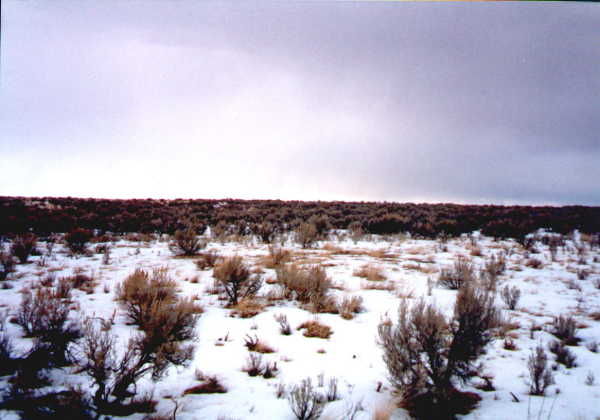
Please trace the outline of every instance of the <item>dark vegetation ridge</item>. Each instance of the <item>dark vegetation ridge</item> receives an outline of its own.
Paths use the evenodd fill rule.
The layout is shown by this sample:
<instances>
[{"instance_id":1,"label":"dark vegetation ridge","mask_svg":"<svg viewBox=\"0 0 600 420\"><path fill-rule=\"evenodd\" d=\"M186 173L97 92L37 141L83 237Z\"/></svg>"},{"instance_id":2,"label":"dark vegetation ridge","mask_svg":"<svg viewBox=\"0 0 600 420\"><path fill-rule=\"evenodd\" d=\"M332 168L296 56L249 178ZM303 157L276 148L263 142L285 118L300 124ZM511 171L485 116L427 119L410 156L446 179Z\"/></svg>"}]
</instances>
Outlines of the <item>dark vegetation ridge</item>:
<instances>
[{"instance_id":1,"label":"dark vegetation ridge","mask_svg":"<svg viewBox=\"0 0 600 420\"><path fill-rule=\"evenodd\" d=\"M220 223L238 234L258 234L266 226L280 232L292 230L312 217L335 229L343 229L354 226L368 233L385 234L408 232L421 237L431 238L443 233L453 236L481 229L484 234L501 238L508 237L519 238L539 228L547 228L559 233L566 233L576 229L588 233L600 232L600 207L576 206L516 206L400 203L382 202L322 202L269 200L211 199L106 199L45 197L41 198L19 197L0 197L0 235L18 234L31 231L41 235L71 231L76 228L94 229L103 232L123 233L127 232L172 233L192 223L202 232L207 225L215 226Z\"/></svg>"}]
</instances>

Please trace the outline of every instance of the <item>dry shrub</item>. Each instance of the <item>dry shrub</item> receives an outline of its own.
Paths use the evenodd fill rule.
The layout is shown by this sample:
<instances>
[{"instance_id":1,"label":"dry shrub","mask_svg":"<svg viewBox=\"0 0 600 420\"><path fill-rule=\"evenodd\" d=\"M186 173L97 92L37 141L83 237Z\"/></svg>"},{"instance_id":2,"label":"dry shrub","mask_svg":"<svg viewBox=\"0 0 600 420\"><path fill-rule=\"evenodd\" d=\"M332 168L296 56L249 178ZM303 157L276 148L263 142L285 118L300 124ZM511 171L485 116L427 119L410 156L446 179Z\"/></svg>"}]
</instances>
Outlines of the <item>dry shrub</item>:
<instances>
[{"instance_id":1,"label":"dry shrub","mask_svg":"<svg viewBox=\"0 0 600 420\"><path fill-rule=\"evenodd\" d=\"M297 327L297 331L298 330L306 329L306 331L302 334L307 337L314 337L321 338L325 339L330 337L333 333L330 327L322 323L317 320L309 320L311 321L306 321Z\"/></svg>"},{"instance_id":2,"label":"dry shrub","mask_svg":"<svg viewBox=\"0 0 600 420\"><path fill-rule=\"evenodd\" d=\"M470 252L468 253L472 256L480 257L483 256L483 252L481 247L478 245L468 245L467 248Z\"/></svg>"},{"instance_id":3,"label":"dry shrub","mask_svg":"<svg viewBox=\"0 0 600 420\"><path fill-rule=\"evenodd\" d=\"M264 307L261 303L254 299L249 297L245 297L239 301L237 305L233 306L233 310L231 313L232 316L237 316L244 319L253 317L257 315L263 311Z\"/></svg>"},{"instance_id":4,"label":"dry shrub","mask_svg":"<svg viewBox=\"0 0 600 420\"><path fill-rule=\"evenodd\" d=\"M552 324L550 328L550 332L562 341L563 341L568 345L577 345L581 339L576 336L577 328L577 322L574 317L570 316L565 316L561 315L554 318Z\"/></svg>"},{"instance_id":5,"label":"dry shrub","mask_svg":"<svg viewBox=\"0 0 600 420\"><path fill-rule=\"evenodd\" d=\"M566 345L563 341L558 341L554 340L549 343L549 350L556 355L556 362L564 365L568 369L577 366L576 361L576 357Z\"/></svg>"},{"instance_id":6,"label":"dry shrub","mask_svg":"<svg viewBox=\"0 0 600 420\"><path fill-rule=\"evenodd\" d=\"M13 257L8 253L4 252L4 251L0 245L0 282L6 279L10 273L14 272L15 261Z\"/></svg>"},{"instance_id":7,"label":"dry shrub","mask_svg":"<svg viewBox=\"0 0 600 420\"><path fill-rule=\"evenodd\" d=\"M295 236L296 242L300 244L302 248L308 248L314 245L317 241L319 237L316 225L312 223L302 223L295 229Z\"/></svg>"},{"instance_id":8,"label":"dry shrub","mask_svg":"<svg viewBox=\"0 0 600 420\"><path fill-rule=\"evenodd\" d=\"M283 286L286 292L286 296L305 304L318 302L326 296L331 285L331 280L327 277L326 272L321 266L317 265L310 266L306 268L300 268L296 265L286 265L277 270L277 280L279 284Z\"/></svg>"},{"instance_id":9,"label":"dry shrub","mask_svg":"<svg viewBox=\"0 0 600 420\"><path fill-rule=\"evenodd\" d=\"M196 265L201 271L213 268L221 257L217 254L215 250L210 250L203 253L199 253L198 256L199 257L195 262Z\"/></svg>"},{"instance_id":10,"label":"dry shrub","mask_svg":"<svg viewBox=\"0 0 600 420\"><path fill-rule=\"evenodd\" d=\"M595 312L591 312L587 315L593 320L596 321L600 321L600 311L593 311Z\"/></svg>"},{"instance_id":11,"label":"dry shrub","mask_svg":"<svg viewBox=\"0 0 600 420\"><path fill-rule=\"evenodd\" d=\"M276 269L286 263L290 261L292 256L291 252L288 250L274 245L270 245L268 249L270 254L262 258L262 262L266 268L272 269Z\"/></svg>"},{"instance_id":12,"label":"dry shrub","mask_svg":"<svg viewBox=\"0 0 600 420\"><path fill-rule=\"evenodd\" d=\"M193 345L183 346L180 341L192 338L193 325L185 331L171 331L172 325L161 326L155 324L156 330L146 331L131 338L123 351L117 354L116 338L106 329L97 327L92 320L87 320L85 326L85 335L79 346L79 366L94 382L96 389L93 400L97 413L122 416L145 410L144 407L154 411L151 398L136 400L136 383L143 377L150 373L154 381L159 380L170 365L186 366L193 356ZM129 398L129 404L124 403Z\"/></svg>"},{"instance_id":13,"label":"dry shrub","mask_svg":"<svg viewBox=\"0 0 600 420\"><path fill-rule=\"evenodd\" d=\"M373 258L384 259L390 259L394 258L398 256L397 254L390 253L387 249L383 248L380 249L367 251L367 253L366 254Z\"/></svg>"},{"instance_id":14,"label":"dry shrub","mask_svg":"<svg viewBox=\"0 0 600 420\"><path fill-rule=\"evenodd\" d=\"M520 289L515 286L511 287L507 285L501 291L501 297L504 302L509 310L514 310L520 298L521 293Z\"/></svg>"},{"instance_id":15,"label":"dry shrub","mask_svg":"<svg viewBox=\"0 0 600 420\"><path fill-rule=\"evenodd\" d=\"M284 314L277 314L273 316L278 323L280 329L280 333L283 335L291 335L292 331L286 315Z\"/></svg>"},{"instance_id":16,"label":"dry shrub","mask_svg":"<svg viewBox=\"0 0 600 420\"><path fill-rule=\"evenodd\" d=\"M321 401L321 397L313 388L310 378L307 378L302 381L300 385L295 385L288 394L288 400L291 409L297 420L315 420L319 418L323 410L323 402Z\"/></svg>"},{"instance_id":17,"label":"dry shrub","mask_svg":"<svg viewBox=\"0 0 600 420\"><path fill-rule=\"evenodd\" d=\"M65 240L66 244L70 251L74 254L84 254L87 250L87 246L88 242L92 239L93 235L92 231L85 229L79 228L75 228L70 232L65 235Z\"/></svg>"},{"instance_id":18,"label":"dry shrub","mask_svg":"<svg viewBox=\"0 0 600 420\"><path fill-rule=\"evenodd\" d=\"M540 343L529 357L528 362L529 379L528 382L530 395L544 396L547 388L554 383L554 377L547 364L547 356L543 348Z\"/></svg>"},{"instance_id":19,"label":"dry shrub","mask_svg":"<svg viewBox=\"0 0 600 420\"><path fill-rule=\"evenodd\" d=\"M392 291L396 291L396 287L393 283L385 282L370 282L364 283L364 281L361 285L361 289L370 290Z\"/></svg>"},{"instance_id":20,"label":"dry shrub","mask_svg":"<svg viewBox=\"0 0 600 420\"><path fill-rule=\"evenodd\" d=\"M384 360L387 366L391 383L401 395L404 407L416 418L454 418L455 414L467 412L471 410L480 398L476 394L459 392L455 387L456 379L466 382L477 373L474 363L481 354L484 348L493 338L491 331L498 323L498 313L493 304L493 296L485 290L468 285L461 288L455 304L453 318L448 321L436 307L421 300L410 307L406 299L402 300L396 326L386 319L378 327L380 341L384 354Z\"/></svg>"},{"instance_id":21,"label":"dry shrub","mask_svg":"<svg viewBox=\"0 0 600 420\"><path fill-rule=\"evenodd\" d=\"M11 246L11 254L17 258L22 265L27 262L29 257L34 251L37 244L37 236L32 233L28 233L23 235L19 235L15 237Z\"/></svg>"},{"instance_id":22,"label":"dry shrub","mask_svg":"<svg viewBox=\"0 0 600 420\"><path fill-rule=\"evenodd\" d=\"M338 304L339 310L341 317L348 320L353 319L355 314L360 313L363 309L362 305L363 301L362 297L358 296L347 297L346 295Z\"/></svg>"},{"instance_id":23,"label":"dry shrub","mask_svg":"<svg viewBox=\"0 0 600 420\"><path fill-rule=\"evenodd\" d=\"M157 308L167 306L175 303L176 299L177 287L175 281L168 276L168 272L166 268L160 268L149 272L142 269L137 269L115 288L115 294L116 298L126 310L129 322L137 325L144 329L151 315Z\"/></svg>"},{"instance_id":24,"label":"dry shrub","mask_svg":"<svg viewBox=\"0 0 600 420\"><path fill-rule=\"evenodd\" d=\"M222 393L226 393L227 389L221 384L217 376L213 375L205 378L204 383L191 387L185 390L183 394L185 395L192 394L201 394Z\"/></svg>"},{"instance_id":25,"label":"dry shrub","mask_svg":"<svg viewBox=\"0 0 600 420\"><path fill-rule=\"evenodd\" d=\"M205 240L199 238L197 234L197 229L195 226L191 226L183 230L176 230L172 240L169 244L169 248L175 255L192 256L197 255L200 250L205 248L207 244Z\"/></svg>"},{"instance_id":26,"label":"dry shrub","mask_svg":"<svg viewBox=\"0 0 600 420\"><path fill-rule=\"evenodd\" d=\"M474 282L476 279L473 266L467 258L459 256L451 269L442 269L438 279L438 283L452 290L459 290L463 285Z\"/></svg>"},{"instance_id":27,"label":"dry shrub","mask_svg":"<svg viewBox=\"0 0 600 420\"><path fill-rule=\"evenodd\" d=\"M407 263L403 265L402 264L402 268L408 270L413 270L426 274L432 274L437 272L438 270L436 267L427 265L423 265L416 263Z\"/></svg>"},{"instance_id":28,"label":"dry shrub","mask_svg":"<svg viewBox=\"0 0 600 420\"><path fill-rule=\"evenodd\" d=\"M60 280L61 281L70 282L73 288L86 292L89 294L93 293L94 289L96 285L96 281L91 277L84 274L79 273L74 275Z\"/></svg>"},{"instance_id":29,"label":"dry shrub","mask_svg":"<svg viewBox=\"0 0 600 420\"><path fill-rule=\"evenodd\" d=\"M535 269L541 269L543 266L543 264L541 260L534 258L530 258L525 261L525 266Z\"/></svg>"},{"instance_id":30,"label":"dry shrub","mask_svg":"<svg viewBox=\"0 0 600 420\"><path fill-rule=\"evenodd\" d=\"M364 278L371 281L383 281L387 279L387 278L383 272L383 268L381 266L368 263L363 265L358 269L353 272L353 275L359 277Z\"/></svg>"},{"instance_id":31,"label":"dry shrub","mask_svg":"<svg viewBox=\"0 0 600 420\"><path fill-rule=\"evenodd\" d=\"M263 354L273 353L276 351L272 347L267 344L259 339L256 335L253 337L246 335L245 339L245 345L248 350L252 352L255 352Z\"/></svg>"},{"instance_id":32,"label":"dry shrub","mask_svg":"<svg viewBox=\"0 0 600 420\"><path fill-rule=\"evenodd\" d=\"M262 375L265 369L265 365L263 361L262 354L253 352L251 352L248 356L246 361L246 365L241 370L245 372L252 377Z\"/></svg>"},{"instance_id":33,"label":"dry shrub","mask_svg":"<svg viewBox=\"0 0 600 420\"><path fill-rule=\"evenodd\" d=\"M257 275L251 276L250 270L245 264L241 256L235 256L226 258L214 268L213 277L219 281L227 296L230 305L238 305L238 300L254 296L262 286L262 279Z\"/></svg>"},{"instance_id":34,"label":"dry shrub","mask_svg":"<svg viewBox=\"0 0 600 420\"><path fill-rule=\"evenodd\" d=\"M24 293L15 317L15 323L22 327L27 337L35 337L36 341L33 351L41 352L47 360L50 365L62 366L68 363L69 356L68 349L69 345L80 337L80 327L76 320L69 320L69 302L57 296L53 290L39 287L33 295L29 290Z\"/></svg>"}]
</instances>

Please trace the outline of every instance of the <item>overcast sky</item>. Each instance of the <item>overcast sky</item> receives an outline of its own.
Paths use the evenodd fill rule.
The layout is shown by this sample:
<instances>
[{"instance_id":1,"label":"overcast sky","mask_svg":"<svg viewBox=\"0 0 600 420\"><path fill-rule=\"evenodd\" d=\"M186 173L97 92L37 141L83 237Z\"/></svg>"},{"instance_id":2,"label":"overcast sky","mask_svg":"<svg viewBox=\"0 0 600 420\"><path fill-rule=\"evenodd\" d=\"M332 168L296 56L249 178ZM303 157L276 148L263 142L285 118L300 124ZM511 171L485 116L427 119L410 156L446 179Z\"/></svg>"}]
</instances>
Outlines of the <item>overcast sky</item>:
<instances>
[{"instance_id":1,"label":"overcast sky","mask_svg":"<svg viewBox=\"0 0 600 420\"><path fill-rule=\"evenodd\" d=\"M259 198L527 204L600 204L600 6L587 3L459 3L243 1L232 2L168 1L2 1L0 128L0 195L165 198Z\"/></svg>"}]
</instances>

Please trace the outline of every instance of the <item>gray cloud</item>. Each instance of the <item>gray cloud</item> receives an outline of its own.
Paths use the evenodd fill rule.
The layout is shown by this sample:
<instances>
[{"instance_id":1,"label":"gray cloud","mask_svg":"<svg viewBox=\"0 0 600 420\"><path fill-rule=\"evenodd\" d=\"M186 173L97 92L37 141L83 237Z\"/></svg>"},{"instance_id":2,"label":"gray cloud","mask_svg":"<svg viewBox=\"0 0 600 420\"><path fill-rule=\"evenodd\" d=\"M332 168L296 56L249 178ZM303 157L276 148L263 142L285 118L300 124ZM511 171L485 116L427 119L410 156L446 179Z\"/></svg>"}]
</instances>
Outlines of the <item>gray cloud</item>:
<instances>
[{"instance_id":1,"label":"gray cloud","mask_svg":"<svg viewBox=\"0 0 600 420\"><path fill-rule=\"evenodd\" d=\"M507 203L600 204L596 179L600 179L600 78L596 77L600 58L597 37L600 10L591 4L438 3L306 2L31 2L10 1L3 7L0 118L3 139L0 145L0 194L26 195L155 196L446 201Z\"/></svg>"}]
</instances>

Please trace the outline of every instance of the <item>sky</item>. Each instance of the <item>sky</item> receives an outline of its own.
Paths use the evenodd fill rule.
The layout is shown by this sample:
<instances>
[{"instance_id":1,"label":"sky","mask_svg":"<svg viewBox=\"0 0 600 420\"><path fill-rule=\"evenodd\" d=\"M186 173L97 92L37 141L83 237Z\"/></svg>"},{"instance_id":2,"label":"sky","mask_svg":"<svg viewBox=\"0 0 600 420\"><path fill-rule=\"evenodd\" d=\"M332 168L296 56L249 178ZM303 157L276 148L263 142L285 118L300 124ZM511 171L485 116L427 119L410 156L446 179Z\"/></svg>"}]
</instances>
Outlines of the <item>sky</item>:
<instances>
[{"instance_id":1,"label":"sky","mask_svg":"<svg viewBox=\"0 0 600 420\"><path fill-rule=\"evenodd\" d=\"M431 3L351 1L190 1L184 0L58 1L2 0L0 67L0 195L123 198L218 198L531 204L600 204L600 6L588 3L471 3Z\"/></svg>"}]
</instances>

